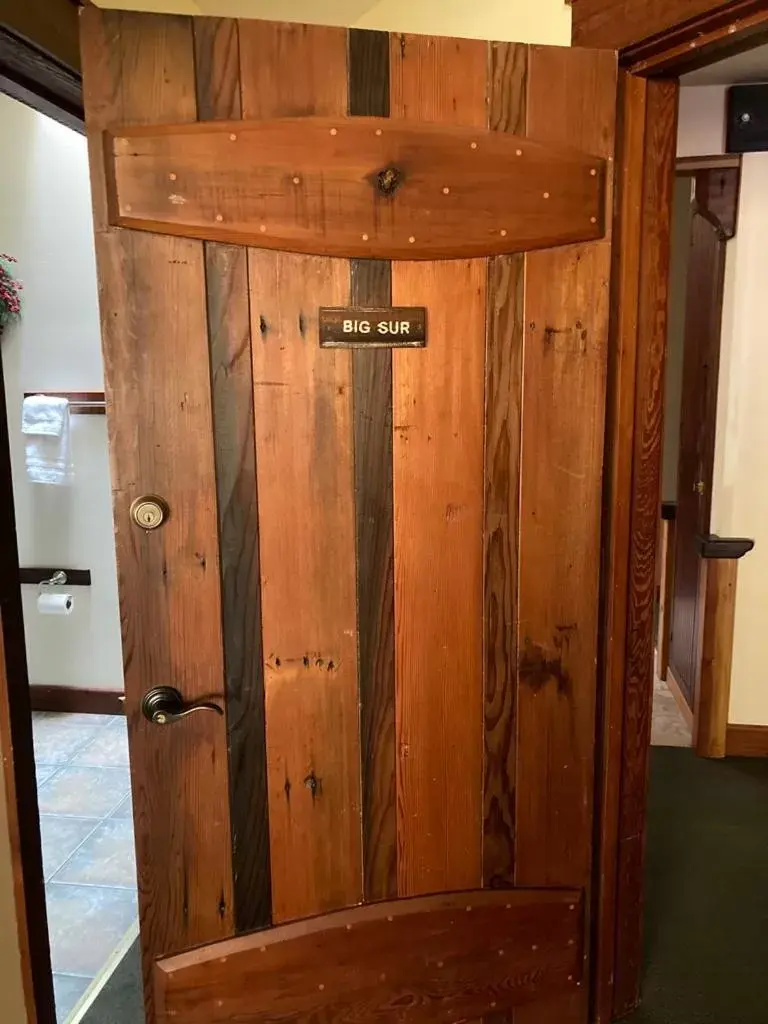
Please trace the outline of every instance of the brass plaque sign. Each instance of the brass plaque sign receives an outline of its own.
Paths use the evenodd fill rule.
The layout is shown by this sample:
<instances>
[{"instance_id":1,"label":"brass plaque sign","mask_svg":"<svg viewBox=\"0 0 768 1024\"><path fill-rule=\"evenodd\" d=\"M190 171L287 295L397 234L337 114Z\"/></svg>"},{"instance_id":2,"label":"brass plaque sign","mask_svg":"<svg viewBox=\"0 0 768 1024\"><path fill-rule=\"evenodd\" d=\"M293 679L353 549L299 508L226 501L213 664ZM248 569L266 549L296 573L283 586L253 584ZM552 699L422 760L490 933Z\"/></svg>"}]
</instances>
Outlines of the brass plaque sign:
<instances>
[{"instance_id":1,"label":"brass plaque sign","mask_svg":"<svg viewBox=\"0 0 768 1024\"><path fill-rule=\"evenodd\" d=\"M426 343L426 307L386 307L380 308L358 307L320 307L319 312L319 331L321 347L424 347Z\"/></svg>"}]
</instances>

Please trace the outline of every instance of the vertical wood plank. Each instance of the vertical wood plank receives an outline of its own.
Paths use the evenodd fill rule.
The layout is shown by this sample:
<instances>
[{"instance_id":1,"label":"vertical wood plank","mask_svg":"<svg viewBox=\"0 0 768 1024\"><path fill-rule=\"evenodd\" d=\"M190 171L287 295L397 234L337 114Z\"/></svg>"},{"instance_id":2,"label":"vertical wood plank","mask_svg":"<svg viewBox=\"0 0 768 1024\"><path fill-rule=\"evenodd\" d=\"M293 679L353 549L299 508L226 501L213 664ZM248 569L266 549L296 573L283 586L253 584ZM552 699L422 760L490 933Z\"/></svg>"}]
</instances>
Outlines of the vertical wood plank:
<instances>
[{"instance_id":1,"label":"vertical wood plank","mask_svg":"<svg viewBox=\"0 0 768 1024\"><path fill-rule=\"evenodd\" d=\"M398 778L398 893L409 895L478 886L482 878L482 815L483 728L482 655L484 347L487 285L485 260L399 263L393 266L393 302L430 308L430 340L425 350L393 352L396 663ZM437 122L486 126L487 43L402 35L391 39L391 115Z\"/></svg>"},{"instance_id":2,"label":"vertical wood plank","mask_svg":"<svg viewBox=\"0 0 768 1024\"><path fill-rule=\"evenodd\" d=\"M722 758L726 757L726 740L731 687L731 674L738 560L732 559L704 560L702 572L706 575L700 682L697 696L694 741L696 752L701 757Z\"/></svg>"},{"instance_id":3,"label":"vertical wood plank","mask_svg":"<svg viewBox=\"0 0 768 1024\"><path fill-rule=\"evenodd\" d=\"M646 143L644 154L638 306L638 345L636 378L627 643L617 908L614 1016L625 1015L638 1001L642 960L643 848L652 699L654 573L658 530L663 404L663 385L666 336L671 211L676 143L678 84L674 81L648 80L646 104Z\"/></svg>"},{"instance_id":4,"label":"vertical wood plank","mask_svg":"<svg viewBox=\"0 0 768 1024\"><path fill-rule=\"evenodd\" d=\"M484 585L485 747L483 871L484 886L513 885L514 869L518 576L518 516L519 512L525 257L520 254L489 259L486 376L485 447L485 581ZM489 123L492 130L525 134L528 47L494 42L491 49Z\"/></svg>"},{"instance_id":5,"label":"vertical wood plank","mask_svg":"<svg viewBox=\"0 0 768 1024\"><path fill-rule=\"evenodd\" d=\"M235 920L238 933L269 924L271 909L263 667L262 662L259 553L247 253L242 247L205 243L205 262L222 582L223 631L229 763ZM198 112L200 120L235 119L241 115L237 21L231 19L195 18L194 25Z\"/></svg>"},{"instance_id":6,"label":"vertical wood plank","mask_svg":"<svg viewBox=\"0 0 768 1024\"><path fill-rule=\"evenodd\" d=\"M611 246L608 238L596 243L528 254L526 271L520 536L519 665L515 880L518 885L575 885L589 891L592 866L593 800L598 604L600 569L601 502ZM617 72L615 54L533 47L529 59L527 131L531 137L575 146L613 160ZM562 1024L586 1020L587 989L552 1004L552 1018ZM539 1021L538 1010L524 1009L516 1017L517 1024Z\"/></svg>"},{"instance_id":7,"label":"vertical wood plank","mask_svg":"<svg viewBox=\"0 0 768 1024\"><path fill-rule=\"evenodd\" d=\"M634 409L637 345L639 270L642 240L640 235L646 117L646 80L621 72L619 81L618 172L619 205L614 237L612 324L609 343L606 424L606 479L603 521L605 562L604 567L601 655L603 687L598 738L599 759L597 800L599 846L596 880L596 909L593 984L593 1009L597 1024L610 1024L613 1018L613 999L619 822L630 531Z\"/></svg>"},{"instance_id":8,"label":"vertical wood plank","mask_svg":"<svg viewBox=\"0 0 768 1024\"><path fill-rule=\"evenodd\" d=\"M362 755L364 892L367 900L392 898L397 895L396 846L395 720L392 453L392 354L390 349L354 350L352 354L354 409L357 582ZM349 114L389 117L389 33L351 29L349 33ZM387 306L391 304L391 265L388 260L350 260L351 301L354 306Z\"/></svg>"},{"instance_id":9,"label":"vertical wood plank","mask_svg":"<svg viewBox=\"0 0 768 1024\"><path fill-rule=\"evenodd\" d=\"M151 966L155 957L231 935L234 930L226 730L223 718L200 714L169 730L149 724L139 711L143 694L150 686L171 683L190 701L201 698L224 700L216 491L212 437L203 247L200 242L108 228L105 196L101 131L111 124L196 120L192 20L89 9L82 11L82 43L97 252L124 653L126 705L130 741L142 943L148 1011L151 1017ZM146 534L130 523L129 506L134 497L147 492L160 494L170 503L170 516L161 529Z\"/></svg>"},{"instance_id":10,"label":"vertical wood plank","mask_svg":"<svg viewBox=\"0 0 768 1024\"><path fill-rule=\"evenodd\" d=\"M273 918L283 921L358 903L362 897L361 808L355 574L355 528L351 362L349 350L320 350L317 337L317 308L323 305L345 305L349 297L349 263L342 260L249 250L255 421L259 502ZM347 109L346 34L343 30L240 21L242 115L247 118L302 114L344 114Z\"/></svg>"}]
</instances>

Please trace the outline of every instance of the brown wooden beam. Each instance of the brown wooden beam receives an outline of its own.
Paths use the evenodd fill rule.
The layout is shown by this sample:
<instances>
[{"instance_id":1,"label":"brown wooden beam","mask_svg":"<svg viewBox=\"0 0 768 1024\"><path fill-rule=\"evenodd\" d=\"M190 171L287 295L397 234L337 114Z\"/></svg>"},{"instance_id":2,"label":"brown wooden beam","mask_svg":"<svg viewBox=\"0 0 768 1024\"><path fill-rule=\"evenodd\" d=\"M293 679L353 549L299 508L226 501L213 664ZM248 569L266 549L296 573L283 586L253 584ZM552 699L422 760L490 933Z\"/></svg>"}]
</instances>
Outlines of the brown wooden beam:
<instances>
[{"instance_id":1,"label":"brown wooden beam","mask_svg":"<svg viewBox=\"0 0 768 1024\"><path fill-rule=\"evenodd\" d=\"M705 576L705 598L701 662L695 706L694 745L697 754L703 757L724 758L727 751L728 714L731 688L731 673L738 561L734 559L703 560L702 572Z\"/></svg>"},{"instance_id":2,"label":"brown wooden beam","mask_svg":"<svg viewBox=\"0 0 768 1024\"><path fill-rule=\"evenodd\" d=\"M79 132L84 132L84 122L81 75L79 71L61 61L5 24L0 22L0 91Z\"/></svg>"},{"instance_id":3,"label":"brown wooden beam","mask_svg":"<svg viewBox=\"0 0 768 1024\"><path fill-rule=\"evenodd\" d=\"M78 8L80 4L75 0L0 0L0 25L23 37L39 49L45 52L62 64L79 72L80 68L79 27Z\"/></svg>"}]
</instances>

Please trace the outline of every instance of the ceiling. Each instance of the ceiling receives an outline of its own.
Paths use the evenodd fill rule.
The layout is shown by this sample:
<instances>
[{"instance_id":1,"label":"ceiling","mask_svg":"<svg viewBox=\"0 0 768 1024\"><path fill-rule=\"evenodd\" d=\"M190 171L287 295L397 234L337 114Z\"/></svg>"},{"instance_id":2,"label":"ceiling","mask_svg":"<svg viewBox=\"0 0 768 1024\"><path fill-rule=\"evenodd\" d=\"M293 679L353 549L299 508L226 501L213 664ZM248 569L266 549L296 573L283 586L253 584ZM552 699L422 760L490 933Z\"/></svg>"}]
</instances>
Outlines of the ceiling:
<instances>
[{"instance_id":1,"label":"ceiling","mask_svg":"<svg viewBox=\"0 0 768 1024\"><path fill-rule=\"evenodd\" d=\"M717 85L727 85L768 81L768 44L729 58L717 63L690 73L681 78L681 86Z\"/></svg>"}]
</instances>

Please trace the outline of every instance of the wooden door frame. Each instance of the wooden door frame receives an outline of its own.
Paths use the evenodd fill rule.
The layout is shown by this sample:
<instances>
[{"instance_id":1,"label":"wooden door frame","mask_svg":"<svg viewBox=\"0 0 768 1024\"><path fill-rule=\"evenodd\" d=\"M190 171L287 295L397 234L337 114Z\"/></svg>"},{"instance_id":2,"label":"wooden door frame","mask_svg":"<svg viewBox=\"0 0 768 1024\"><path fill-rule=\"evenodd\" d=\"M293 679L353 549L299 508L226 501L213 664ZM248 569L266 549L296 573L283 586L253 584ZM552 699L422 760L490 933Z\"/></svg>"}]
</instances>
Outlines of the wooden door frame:
<instances>
[{"instance_id":1,"label":"wooden door frame","mask_svg":"<svg viewBox=\"0 0 768 1024\"><path fill-rule=\"evenodd\" d=\"M573 45L618 48L622 73L619 106L619 169L616 213L619 242L613 283L604 515L601 702L598 721L597 839L593 917L593 1021L603 1024L627 1014L639 1003L642 953L644 846L653 680L653 631L655 566L659 513L672 183L675 171L678 76L763 43L768 39L768 0L573 0Z\"/></svg>"}]
</instances>

